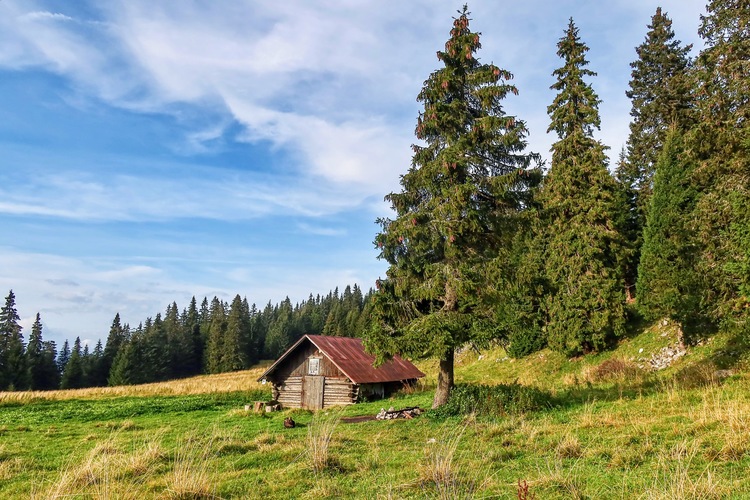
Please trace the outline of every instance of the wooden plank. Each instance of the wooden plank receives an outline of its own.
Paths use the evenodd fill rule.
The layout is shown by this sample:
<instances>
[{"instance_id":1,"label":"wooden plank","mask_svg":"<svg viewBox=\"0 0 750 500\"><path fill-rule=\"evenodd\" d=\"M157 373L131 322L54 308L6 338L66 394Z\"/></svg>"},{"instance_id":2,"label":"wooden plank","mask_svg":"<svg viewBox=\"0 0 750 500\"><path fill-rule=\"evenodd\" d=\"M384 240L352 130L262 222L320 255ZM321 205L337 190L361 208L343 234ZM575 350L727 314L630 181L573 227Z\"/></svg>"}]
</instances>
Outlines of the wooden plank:
<instances>
[{"instance_id":1,"label":"wooden plank","mask_svg":"<svg viewBox=\"0 0 750 500\"><path fill-rule=\"evenodd\" d=\"M325 377L321 376L308 376L304 378L303 387L303 407L312 410L323 408L324 390Z\"/></svg>"}]
</instances>

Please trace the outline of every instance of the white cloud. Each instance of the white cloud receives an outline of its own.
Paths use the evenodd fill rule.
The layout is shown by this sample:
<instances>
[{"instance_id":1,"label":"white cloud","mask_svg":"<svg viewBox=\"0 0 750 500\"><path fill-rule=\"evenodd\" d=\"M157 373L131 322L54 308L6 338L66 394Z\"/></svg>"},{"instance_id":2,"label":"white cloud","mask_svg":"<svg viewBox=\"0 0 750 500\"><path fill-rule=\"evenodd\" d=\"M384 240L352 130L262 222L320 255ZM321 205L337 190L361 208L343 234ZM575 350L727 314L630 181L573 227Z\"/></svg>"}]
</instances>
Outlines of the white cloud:
<instances>
[{"instance_id":1,"label":"white cloud","mask_svg":"<svg viewBox=\"0 0 750 500\"><path fill-rule=\"evenodd\" d=\"M377 179L378 171L370 172L355 158L346 158L347 153L354 155L351 144L341 143L341 154L330 149L315 160L328 172L311 172L308 176L279 172L275 174L204 166L195 164L161 163L140 158L79 158L88 165L97 165L102 171L83 171L72 165L58 173L55 162L40 151L21 151L6 158L8 165L41 165L45 166L13 169L13 180L0 185L0 214L44 216L75 220L112 221L160 221L185 218L197 218L227 220L248 220L273 214L317 217L359 207L371 194L374 184L382 189L382 182ZM376 158L379 152L371 151L371 157Z\"/></svg>"},{"instance_id":2,"label":"white cloud","mask_svg":"<svg viewBox=\"0 0 750 500\"><path fill-rule=\"evenodd\" d=\"M73 21L73 18L70 17L63 14L43 11L36 11L34 12L30 12L21 16L20 15L20 19L26 21L48 20L61 21Z\"/></svg>"},{"instance_id":3,"label":"white cloud","mask_svg":"<svg viewBox=\"0 0 750 500\"><path fill-rule=\"evenodd\" d=\"M342 228L334 228L330 227L314 226L310 224L304 223L299 223L297 226L302 232L315 235L337 237L346 235L346 230Z\"/></svg>"}]
</instances>

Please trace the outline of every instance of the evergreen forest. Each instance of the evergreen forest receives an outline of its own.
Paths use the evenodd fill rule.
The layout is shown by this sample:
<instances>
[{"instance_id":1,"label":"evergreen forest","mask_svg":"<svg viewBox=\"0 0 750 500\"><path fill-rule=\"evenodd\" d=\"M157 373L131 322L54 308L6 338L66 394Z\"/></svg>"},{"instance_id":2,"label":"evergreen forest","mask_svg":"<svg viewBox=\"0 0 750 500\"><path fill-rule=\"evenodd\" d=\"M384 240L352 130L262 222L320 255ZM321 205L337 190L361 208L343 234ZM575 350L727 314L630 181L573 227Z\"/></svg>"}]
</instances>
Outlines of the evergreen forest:
<instances>
[{"instance_id":1,"label":"evergreen forest","mask_svg":"<svg viewBox=\"0 0 750 500\"><path fill-rule=\"evenodd\" d=\"M28 335L21 330L14 292L10 291L0 312L0 390L48 389L130 384L246 369L261 359L275 358L306 333L364 337L366 348L382 362L395 354L438 360L439 372L434 405L444 405L452 387L455 350L469 343L480 349L499 342L511 356L522 357L546 347L570 357L606 350L643 322L667 318L680 326L684 344L696 343L719 329L750 337L750 7L746 0L709 0L698 30L705 46L696 54L679 40L667 12L658 7L649 22L643 43L636 48L627 95L632 104L629 134L624 148L616 154L595 137L601 124L595 72L588 67L586 36L571 18L561 29L556 51L560 63L546 83L556 93L548 108L548 132L555 137L549 165L527 149L529 132L522 116L508 115L504 102L519 93L510 70L480 60L481 34L471 30L471 14L465 6L454 19L445 45L437 53L437 69L427 77L417 99L422 107L417 118L412 160L401 179L401 190L385 195L393 214L379 219L374 243L389 270L366 294L355 284L293 305L289 299L259 308L238 295L230 302L204 298L180 309L176 303L136 326L123 324L116 313L106 340L91 348L78 338L59 346L44 340L39 314Z\"/></svg>"},{"instance_id":2,"label":"evergreen forest","mask_svg":"<svg viewBox=\"0 0 750 500\"><path fill-rule=\"evenodd\" d=\"M367 330L372 291L363 294L358 285L344 287L343 294L337 289L324 296L317 295L293 305L288 298L276 305L269 302L261 310L238 295L229 303L215 297L210 301L204 297L200 303L194 298L186 308L181 309L173 301L164 312L148 318L134 327L122 322L119 313L115 315L105 342L98 341L92 349L78 337L71 343L66 340L61 347L43 339L42 322L38 313L26 343L19 321L14 292L10 291L0 312L0 326L2 333L0 355L0 390L44 390L139 384L209 374L247 369L262 359L275 359L304 334L352 336Z\"/></svg>"}]
</instances>

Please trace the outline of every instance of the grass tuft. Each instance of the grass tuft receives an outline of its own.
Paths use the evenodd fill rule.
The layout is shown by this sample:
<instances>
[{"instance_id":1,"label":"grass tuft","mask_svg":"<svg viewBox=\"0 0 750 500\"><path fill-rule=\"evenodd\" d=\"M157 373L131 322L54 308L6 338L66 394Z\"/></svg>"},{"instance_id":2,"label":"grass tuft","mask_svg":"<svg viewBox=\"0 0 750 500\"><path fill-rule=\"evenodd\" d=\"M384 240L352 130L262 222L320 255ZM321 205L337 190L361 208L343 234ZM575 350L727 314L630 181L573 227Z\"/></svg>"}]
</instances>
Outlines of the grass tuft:
<instances>
[{"instance_id":1,"label":"grass tuft","mask_svg":"<svg viewBox=\"0 0 750 500\"><path fill-rule=\"evenodd\" d=\"M473 467L469 462L469 457L475 458L482 454L472 445L466 446L463 439L467 428L474 419L470 416L462 425L446 423L440 428L440 438L431 438L428 442L425 449L425 456L419 468L419 483L423 491L428 498L435 498L443 500L466 498L475 498L479 490L489 482L488 469L483 467Z\"/></svg>"},{"instance_id":2,"label":"grass tuft","mask_svg":"<svg viewBox=\"0 0 750 500\"><path fill-rule=\"evenodd\" d=\"M558 444L555 448L555 455L559 458L580 458L583 454L583 450L579 440L577 437L571 434L567 434Z\"/></svg>"},{"instance_id":3,"label":"grass tuft","mask_svg":"<svg viewBox=\"0 0 750 500\"><path fill-rule=\"evenodd\" d=\"M165 494L167 498L174 500L195 500L220 498L216 495L215 484L212 478L212 451L214 443L213 436L207 440L194 437L190 437L179 444L174 458L173 467L167 477L167 488Z\"/></svg>"},{"instance_id":4,"label":"grass tuft","mask_svg":"<svg viewBox=\"0 0 750 500\"><path fill-rule=\"evenodd\" d=\"M729 492L725 488L712 472L710 465L701 468L697 463L699 448L695 441L684 441L678 443L669 450L659 454L658 465L658 473L651 488L644 493L643 498L659 500L676 499L703 499L707 500L725 498Z\"/></svg>"},{"instance_id":5,"label":"grass tuft","mask_svg":"<svg viewBox=\"0 0 750 500\"><path fill-rule=\"evenodd\" d=\"M311 468L315 474L335 468L337 463L330 454L330 450L333 433L340 421L342 410L338 409L328 411L320 411L315 414L307 429L307 438L306 445Z\"/></svg>"}]
</instances>

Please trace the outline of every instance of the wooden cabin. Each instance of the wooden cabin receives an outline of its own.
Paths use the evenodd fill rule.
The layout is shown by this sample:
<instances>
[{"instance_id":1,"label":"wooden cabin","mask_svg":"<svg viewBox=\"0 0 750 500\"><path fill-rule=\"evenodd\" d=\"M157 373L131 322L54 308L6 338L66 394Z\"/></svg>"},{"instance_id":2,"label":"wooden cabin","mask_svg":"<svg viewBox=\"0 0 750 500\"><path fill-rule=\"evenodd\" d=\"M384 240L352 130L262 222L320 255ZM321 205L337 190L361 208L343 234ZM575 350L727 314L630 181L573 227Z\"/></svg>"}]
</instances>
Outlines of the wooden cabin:
<instances>
[{"instance_id":1,"label":"wooden cabin","mask_svg":"<svg viewBox=\"0 0 750 500\"><path fill-rule=\"evenodd\" d=\"M366 398L382 398L407 384L412 383L424 376L413 364L397 356L377 368L373 367L375 358L365 352L361 339L356 338L313 335L305 335L291 347L257 380L271 383L273 398L286 408L296 408L319 409L339 405L353 404Z\"/></svg>"}]
</instances>

